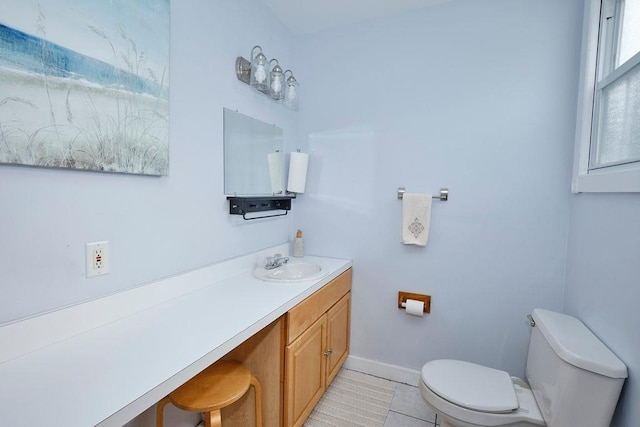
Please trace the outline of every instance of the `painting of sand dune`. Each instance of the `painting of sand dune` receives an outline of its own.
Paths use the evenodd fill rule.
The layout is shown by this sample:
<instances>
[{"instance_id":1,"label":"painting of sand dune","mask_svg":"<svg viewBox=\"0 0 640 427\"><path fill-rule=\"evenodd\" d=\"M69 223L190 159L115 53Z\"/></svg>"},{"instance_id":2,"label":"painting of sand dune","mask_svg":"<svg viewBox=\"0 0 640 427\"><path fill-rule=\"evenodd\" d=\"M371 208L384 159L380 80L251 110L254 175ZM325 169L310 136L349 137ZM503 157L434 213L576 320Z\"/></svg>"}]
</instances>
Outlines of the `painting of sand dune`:
<instances>
[{"instance_id":1,"label":"painting of sand dune","mask_svg":"<svg viewBox=\"0 0 640 427\"><path fill-rule=\"evenodd\" d=\"M169 166L169 66L169 0L118 0L87 2L83 0L3 0L3 12L0 18L0 163L9 164L152 175L167 175Z\"/></svg>"}]
</instances>

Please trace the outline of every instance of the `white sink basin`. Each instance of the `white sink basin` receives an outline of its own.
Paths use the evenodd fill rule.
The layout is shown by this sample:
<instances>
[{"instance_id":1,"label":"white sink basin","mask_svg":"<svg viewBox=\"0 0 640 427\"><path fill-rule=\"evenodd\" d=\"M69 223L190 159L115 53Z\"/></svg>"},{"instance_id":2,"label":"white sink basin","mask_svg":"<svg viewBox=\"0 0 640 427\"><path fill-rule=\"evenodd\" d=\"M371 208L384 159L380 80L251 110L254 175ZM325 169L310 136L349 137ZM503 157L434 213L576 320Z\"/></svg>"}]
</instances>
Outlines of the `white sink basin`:
<instances>
[{"instance_id":1,"label":"white sink basin","mask_svg":"<svg viewBox=\"0 0 640 427\"><path fill-rule=\"evenodd\" d=\"M266 281L281 282L301 282L316 279L322 277L325 273L320 265L314 263L302 261L303 262L293 262L285 264L275 269L267 270L261 268L256 270L256 276L261 279Z\"/></svg>"}]
</instances>

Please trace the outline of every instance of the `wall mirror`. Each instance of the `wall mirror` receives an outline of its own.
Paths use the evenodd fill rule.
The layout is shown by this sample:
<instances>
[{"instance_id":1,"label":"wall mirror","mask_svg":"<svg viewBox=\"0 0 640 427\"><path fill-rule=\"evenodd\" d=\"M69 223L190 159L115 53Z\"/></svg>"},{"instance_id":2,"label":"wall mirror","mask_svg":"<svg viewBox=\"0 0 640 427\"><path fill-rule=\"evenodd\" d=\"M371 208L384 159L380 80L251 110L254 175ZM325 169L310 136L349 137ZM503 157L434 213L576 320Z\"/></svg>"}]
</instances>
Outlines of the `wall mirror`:
<instances>
[{"instance_id":1,"label":"wall mirror","mask_svg":"<svg viewBox=\"0 0 640 427\"><path fill-rule=\"evenodd\" d=\"M224 187L225 195L234 196L265 196L283 193L283 130L275 125L269 124L232 110L224 108L223 112L224 134Z\"/></svg>"}]
</instances>

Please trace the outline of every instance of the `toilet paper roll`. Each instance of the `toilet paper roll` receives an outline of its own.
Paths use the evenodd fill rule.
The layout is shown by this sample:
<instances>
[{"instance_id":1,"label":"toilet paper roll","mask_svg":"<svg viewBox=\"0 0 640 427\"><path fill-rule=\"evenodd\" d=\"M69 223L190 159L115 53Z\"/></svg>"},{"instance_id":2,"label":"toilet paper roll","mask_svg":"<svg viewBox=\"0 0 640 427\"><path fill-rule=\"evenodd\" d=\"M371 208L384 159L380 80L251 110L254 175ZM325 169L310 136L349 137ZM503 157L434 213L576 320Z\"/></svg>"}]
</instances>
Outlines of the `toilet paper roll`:
<instances>
[{"instance_id":1,"label":"toilet paper roll","mask_svg":"<svg viewBox=\"0 0 640 427\"><path fill-rule=\"evenodd\" d=\"M283 188L283 175L282 171L283 157L283 153L279 151L275 151L277 152L269 153L267 157L270 177L272 193L278 193L282 192Z\"/></svg>"},{"instance_id":2,"label":"toilet paper roll","mask_svg":"<svg viewBox=\"0 0 640 427\"><path fill-rule=\"evenodd\" d=\"M305 189L308 163L309 157L308 153L293 152L290 157L290 161L288 181L287 190L290 192L299 193L303 193Z\"/></svg>"},{"instance_id":3,"label":"toilet paper roll","mask_svg":"<svg viewBox=\"0 0 640 427\"><path fill-rule=\"evenodd\" d=\"M405 302L406 313L412 315L422 317L424 314L424 302L422 301L417 300L407 299L406 304Z\"/></svg>"}]
</instances>

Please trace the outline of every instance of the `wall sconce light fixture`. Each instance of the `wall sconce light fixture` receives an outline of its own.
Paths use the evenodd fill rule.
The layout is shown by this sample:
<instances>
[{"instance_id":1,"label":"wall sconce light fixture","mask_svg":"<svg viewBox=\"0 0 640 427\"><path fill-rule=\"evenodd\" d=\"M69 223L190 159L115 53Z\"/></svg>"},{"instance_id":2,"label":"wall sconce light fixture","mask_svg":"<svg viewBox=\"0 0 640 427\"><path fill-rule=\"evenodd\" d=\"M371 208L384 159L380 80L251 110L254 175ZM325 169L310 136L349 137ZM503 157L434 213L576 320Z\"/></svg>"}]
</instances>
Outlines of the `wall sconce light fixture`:
<instances>
[{"instance_id":1,"label":"wall sconce light fixture","mask_svg":"<svg viewBox=\"0 0 640 427\"><path fill-rule=\"evenodd\" d=\"M286 86L284 92L283 103L289 108L293 110L298 110L299 102L299 97L297 89L298 85L297 81L290 70L285 70L285 76L288 71L290 75L286 80Z\"/></svg>"},{"instance_id":2,"label":"wall sconce light fixture","mask_svg":"<svg viewBox=\"0 0 640 427\"><path fill-rule=\"evenodd\" d=\"M251 61L250 85L257 90L263 92L267 92L270 86L268 69L269 67L269 63L260 46L255 46L251 52ZM254 56L254 51L259 48L259 52Z\"/></svg>"},{"instance_id":3,"label":"wall sconce light fixture","mask_svg":"<svg viewBox=\"0 0 640 427\"><path fill-rule=\"evenodd\" d=\"M283 71L276 58L268 60L260 46L256 45L251 51L250 61L242 57L237 57L236 62L236 75L239 80L249 85L255 89L269 96L273 99L282 102L288 109L297 110L299 106L299 101L298 84L291 70ZM271 63L275 63L272 68ZM290 73L288 77L285 74Z\"/></svg>"},{"instance_id":4,"label":"wall sconce light fixture","mask_svg":"<svg viewBox=\"0 0 640 427\"><path fill-rule=\"evenodd\" d=\"M270 86L270 91L269 93L272 98L276 100L280 100L284 98L285 94L285 75L282 70L278 63L278 59L271 59L270 64L275 61L276 65L271 69L270 76L271 81Z\"/></svg>"}]
</instances>

